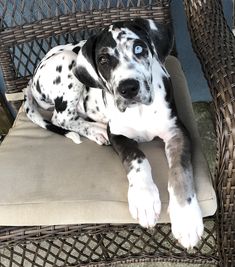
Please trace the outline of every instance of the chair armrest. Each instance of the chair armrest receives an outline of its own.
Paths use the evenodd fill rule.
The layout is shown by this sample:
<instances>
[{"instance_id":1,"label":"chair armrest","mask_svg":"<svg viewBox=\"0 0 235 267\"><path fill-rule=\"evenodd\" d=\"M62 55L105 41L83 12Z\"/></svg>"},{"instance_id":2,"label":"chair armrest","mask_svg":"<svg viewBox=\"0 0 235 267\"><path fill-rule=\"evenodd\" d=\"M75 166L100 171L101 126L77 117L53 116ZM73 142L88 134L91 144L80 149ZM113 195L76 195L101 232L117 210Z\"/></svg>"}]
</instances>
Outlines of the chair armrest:
<instances>
[{"instance_id":1,"label":"chair armrest","mask_svg":"<svg viewBox=\"0 0 235 267\"><path fill-rule=\"evenodd\" d=\"M217 158L215 176L215 185L217 192L218 201L219 231L219 235L223 260L225 266L231 266L233 260L235 260L234 243L234 237L235 228L234 224L235 216L235 205L234 203L235 195L235 109L235 39L233 33L229 28L224 17L221 0L184 0L185 9L187 17L187 21L193 47L201 63L204 74L207 80L212 95L216 113L217 150Z\"/></svg>"}]
</instances>

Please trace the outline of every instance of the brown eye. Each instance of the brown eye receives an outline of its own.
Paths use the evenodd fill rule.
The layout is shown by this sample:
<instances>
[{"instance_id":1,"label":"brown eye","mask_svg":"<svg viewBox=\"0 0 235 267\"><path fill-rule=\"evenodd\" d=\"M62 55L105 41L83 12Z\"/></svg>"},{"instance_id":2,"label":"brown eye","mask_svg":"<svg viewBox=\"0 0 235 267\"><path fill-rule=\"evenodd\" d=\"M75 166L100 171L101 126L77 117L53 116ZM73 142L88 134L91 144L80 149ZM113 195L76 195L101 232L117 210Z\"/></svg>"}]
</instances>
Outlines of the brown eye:
<instances>
[{"instance_id":1,"label":"brown eye","mask_svg":"<svg viewBox=\"0 0 235 267\"><path fill-rule=\"evenodd\" d=\"M98 60L101 65L103 65L109 63L109 59L108 56L104 55L103 55L101 56L100 56Z\"/></svg>"}]
</instances>

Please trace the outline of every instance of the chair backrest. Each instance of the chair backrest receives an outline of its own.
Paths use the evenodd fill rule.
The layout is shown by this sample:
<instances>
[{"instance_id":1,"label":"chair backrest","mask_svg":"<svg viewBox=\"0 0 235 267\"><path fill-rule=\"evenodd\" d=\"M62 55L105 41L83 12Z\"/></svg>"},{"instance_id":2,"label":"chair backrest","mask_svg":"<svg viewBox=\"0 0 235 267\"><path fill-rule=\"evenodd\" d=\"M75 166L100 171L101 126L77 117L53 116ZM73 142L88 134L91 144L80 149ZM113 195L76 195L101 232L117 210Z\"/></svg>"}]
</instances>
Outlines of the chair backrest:
<instances>
[{"instance_id":1,"label":"chair backrest","mask_svg":"<svg viewBox=\"0 0 235 267\"><path fill-rule=\"evenodd\" d=\"M60 44L77 42L81 39L84 39L96 29L101 28L114 22L120 20L129 20L137 17L148 18L153 18L159 22L170 23L169 0L63 0L59 1L49 0L0 0L0 63L4 79L7 94L19 92L24 88L32 74L38 63L47 52L54 46Z\"/></svg>"}]
</instances>

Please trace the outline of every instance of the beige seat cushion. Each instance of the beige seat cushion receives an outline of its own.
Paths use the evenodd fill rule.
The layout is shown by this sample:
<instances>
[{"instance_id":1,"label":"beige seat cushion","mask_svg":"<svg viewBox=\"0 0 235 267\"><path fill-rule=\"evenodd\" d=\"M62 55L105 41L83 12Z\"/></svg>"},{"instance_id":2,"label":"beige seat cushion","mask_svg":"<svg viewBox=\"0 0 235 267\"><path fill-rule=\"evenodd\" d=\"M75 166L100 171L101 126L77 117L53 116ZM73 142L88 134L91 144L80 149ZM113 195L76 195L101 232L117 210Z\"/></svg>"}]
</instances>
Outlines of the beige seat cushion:
<instances>
[{"instance_id":1,"label":"beige seat cushion","mask_svg":"<svg viewBox=\"0 0 235 267\"><path fill-rule=\"evenodd\" d=\"M0 225L47 225L89 223L131 223L135 222L131 217L128 210L127 196L128 182L120 160L111 147L100 146L85 139L82 144L76 145L70 140L40 128L28 120L23 111L18 114L15 124L0 147ZM193 163L196 189L204 217L214 214L216 210L216 199L205 159L201 152L200 143L194 120L190 98L188 94L187 85L180 65L176 58L170 56L167 60L167 68L171 75L178 107L180 115L191 133L193 141ZM151 163L154 178L159 190L162 203L162 210L159 222L169 222L167 211L168 202L167 181L168 168L164 151L164 144L158 140L140 145Z\"/></svg>"}]
</instances>

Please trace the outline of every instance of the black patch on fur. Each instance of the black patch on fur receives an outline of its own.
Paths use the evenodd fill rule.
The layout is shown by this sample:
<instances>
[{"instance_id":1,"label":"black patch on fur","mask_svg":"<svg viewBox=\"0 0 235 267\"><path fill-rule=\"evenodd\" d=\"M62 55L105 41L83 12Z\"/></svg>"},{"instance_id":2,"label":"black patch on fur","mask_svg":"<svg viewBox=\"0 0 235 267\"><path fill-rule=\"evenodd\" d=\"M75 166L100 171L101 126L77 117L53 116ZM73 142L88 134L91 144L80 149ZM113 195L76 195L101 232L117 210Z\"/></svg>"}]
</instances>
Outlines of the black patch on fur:
<instances>
[{"instance_id":1,"label":"black patch on fur","mask_svg":"<svg viewBox=\"0 0 235 267\"><path fill-rule=\"evenodd\" d=\"M41 95L41 87L40 89L39 78L36 83L36 89Z\"/></svg>"},{"instance_id":2,"label":"black patch on fur","mask_svg":"<svg viewBox=\"0 0 235 267\"><path fill-rule=\"evenodd\" d=\"M30 112L29 111L29 108L26 108L26 113Z\"/></svg>"},{"instance_id":3,"label":"black patch on fur","mask_svg":"<svg viewBox=\"0 0 235 267\"><path fill-rule=\"evenodd\" d=\"M171 111L171 117L175 115L176 115L177 111L176 113L176 108L174 100L173 91L172 82L171 84L171 79L165 76L163 78L163 83L165 88L166 94L165 99L169 104Z\"/></svg>"},{"instance_id":4,"label":"black patch on fur","mask_svg":"<svg viewBox=\"0 0 235 267\"><path fill-rule=\"evenodd\" d=\"M114 57L116 56L107 55L108 59L108 63L106 64L99 64L98 67L99 65L99 70L102 75L105 79L107 82L110 79L111 75L111 70L115 69L119 62L118 58Z\"/></svg>"},{"instance_id":5,"label":"black patch on fur","mask_svg":"<svg viewBox=\"0 0 235 267\"><path fill-rule=\"evenodd\" d=\"M71 82L68 86L69 90L70 89L74 86L73 85Z\"/></svg>"},{"instance_id":6,"label":"black patch on fur","mask_svg":"<svg viewBox=\"0 0 235 267\"><path fill-rule=\"evenodd\" d=\"M73 71L76 78L82 83L88 87L98 87L98 85L97 81L93 79L84 67L79 67L79 69L75 68Z\"/></svg>"},{"instance_id":7,"label":"black patch on fur","mask_svg":"<svg viewBox=\"0 0 235 267\"><path fill-rule=\"evenodd\" d=\"M106 108L107 104L106 94L104 90L102 90L102 96L103 102Z\"/></svg>"},{"instance_id":8,"label":"black patch on fur","mask_svg":"<svg viewBox=\"0 0 235 267\"><path fill-rule=\"evenodd\" d=\"M190 204L192 200L191 197L188 197L187 200L188 204Z\"/></svg>"},{"instance_id":9,"label":"black patch on fur","mask_svg":"<svg viewBox=\"0 0 235 267\"><path fill-rule=\"evenodd\" d=\"M56 71L60 73L62 70L62 65L60 65L56 67Z\"/></svg>"},{"instance_id":10,"label":"black patch on fur","mask_svg":"<svg viewBox=\"0 0 235 267\"><path fill-rule=\"evenodd\" d=\"M81 117L78 115L73 118L74 122L75 121L79 119Z\"/></svg>"},{"instance_id":11,"label":"black patch on fur","mask_svg":"<svg viewBox=\"0 0 235 267\"><path fill-rule=\"evenodd\" d=\"M62 135L67 135L65 134L69 133L69 131L58 126L54 125L50 122L46 120L43 121L46 123L46 129L47 129L55 133Z\"/></svg>"},{"instance_id":12,"label":"black patch on fur","mask_svg":"<svg viewBox=\"0 0 235 267\"><path fill-rule=\"evenodd\" d=\"M69 65L68 67L70 71L76 64L75 60L72 60L72 61Z\"/></svg>"},{"instance_id":13,"label":"black patch on fur","mask_svg":"<svg viewBox=\"0 0 235 267\"><path fill-rule=\"evenodd\" d=\"M81 48L78 46L77 46L73 48L72 51L77 54L79 53L77 52L79 52Z\"/></svg>"},{"instance_id":14,"label":"black patch on fur","mask_svg":"<svg viewBox=\"0 0 235 267\"><path fill-rule=\"evenodd\" d=\"M150 88L148 82L145 80L144 82L146 90L149 91L150 91Z\"/></svg>"},{"instance_id":15,"label":"black patch on fur","mask_svg":"<svg viewBox=\"0 0 235 267\"><path fill-rule=\"evenodd\" d=\"M117 43L116 42L113 38L112 33L107 29L106 29L99 35L98 35L97 39L96 48L97 48L96 52L105 47L117 48L115 47L117 47Z\"/></svg>"},{"instance_id":16,"label":"black patch on fur","mask_svg":"<svg viewBox=\"0 0 235 267\"><path fill-rule=\"evenodd\" d=\"M87 113L87 103L89 99L89 96L87 95L84 100L83 103L85 113L86 111Z\"/></svg>"},{"instance_id":17,"label":"black patch on fur","mask_svg":"<svg viewBox=\"0 0 235 267\"><path fill-rule=\"evenodd\" d=\"M124 57L125 61L128 61L129 60L127 56L125 54Z\"/></svg>"},{"instance_id":18,"label":"black patch on fur","mask_svg":"<svg viewBox=\"0 0 235 267\"><path fill-rule=\"evenodd\" d=\"M121 21L120 21L113 23L113 25L112 30L119 29L126 26L124 24L126 23L122 21Z\"/></svg>"},{"instance_id":19,"label":"black patch on fur","mask_svg":"<svg viewBox=\"0 0 235 267\"><path fill-rule=\"evenodd\" d=\"M72 77L72 75L70 74L68 74L68 78L71 79Z\"/></svg>"},{"instance_id":20,"label":"black patch on fur","mask_svg":"<svg viewBox=\"0 0 235 267\"><path fill-rule=\"evenodd\" d=\"M53 82L53 84L59 84L61 81L61 77L59 75Z\"/></svg>"},{"instance_id":21,"label":"black patch on fur","mask_svg":"<svg viewBox=\"0 0 235 267\"><path fill-rule=\"evenodd\" d=\"M89 128L85 127L84 132L84 133L87 137L88 133L88 129Z\"/></svg>"},{"instance_id":22,"label":"black patch on fur","mask_svg":"<svg viewBox=\"0 0 235 267\"><path fill-rule=\"evenodd\" d=\"M117 49L114 49L114 53L116 57L119 57L119 53Z\"/></svg>"},{"instance_id":23,"label":"black patch on fur","mask_svg":"<svg viewBox=\"0 0 235 267\"><path fill-rule=\"evenodd\" d=\"M86 121L91 122L97 122L92 119L92 118L86 117Z\"/></svg>"},{"instance_id":24,"label":"black patch on fur","mask_svg":"<svg viewBox=\"0 0 235 267\"><path fill-rule=\"evenodd\" d=\"M55 104L55 108L58 113L60 112L61 114L65 109L66 111L67 105L67 101L63 101L63 95L62 97L58 97L54 100Z\"/></svg>"},{"instance_id":25,"label":"black patch on fur","mask_svg":"<svg viewBox=\"0 0 235 267\"><path fill-rule=\"evenodd\" d=\"M87 93L89 92L90 88L91 87L86 86L85 88Z\"/></svg>"},{"instance_id":26,"label":"black patch on fur","mask_svg":"<svg viewBox=\"0 0 235 267\"><path fill-rule=\"evenodd\" d=\"M124 31L122 31L118 34L117 39L120 41L122 37L122 35L124 35L127 33Z\"/></svg>"},{"instance_id":27,"label":"black patch on fur","mask_svg":"<svg viewBox=\"0 0 235 267\"><path fill-rule=\"evenodd\" d=\"M122 162L128 174L132 167L133 168L132 164L133 160L142 160L146 158L144 154L141 150L138 149L138 144L135 140L131 139L128 138L122 135L115 135L110 132L110 128L108 124L108 126L107 131L110 143L121 159Z\"/></svg>"}]
</instances>

